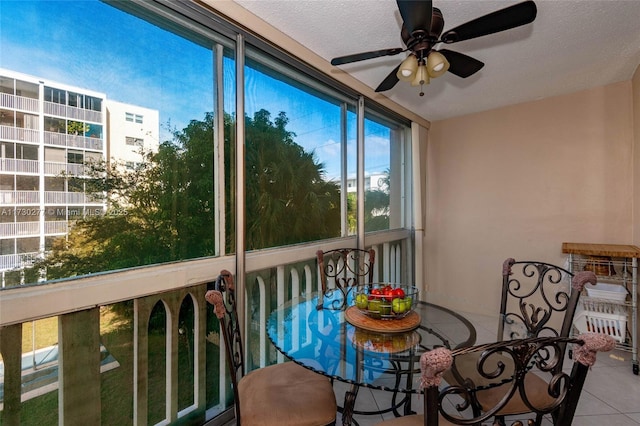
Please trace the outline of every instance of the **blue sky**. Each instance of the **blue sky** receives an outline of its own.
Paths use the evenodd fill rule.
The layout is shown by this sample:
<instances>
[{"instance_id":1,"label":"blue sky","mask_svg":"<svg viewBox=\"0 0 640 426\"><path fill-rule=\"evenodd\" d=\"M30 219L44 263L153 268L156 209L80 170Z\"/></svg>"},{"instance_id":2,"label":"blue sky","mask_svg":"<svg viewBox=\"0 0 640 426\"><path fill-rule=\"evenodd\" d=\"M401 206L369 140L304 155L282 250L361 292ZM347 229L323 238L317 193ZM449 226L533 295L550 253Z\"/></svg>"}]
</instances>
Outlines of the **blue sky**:
<instances>
[{"instance_id":1,"label":"blue sky","mask_svg":"<svg viewBox=\"0 0 640 426\"><path fill-rule=\"evenodd\" d=\"M212 54L210 50L140 20L108 5L93 0L27 1L0 0L0 67L36 76L53 81L104 93L110 99L158 110L162 126L170 121L172 127L183 129L191 119L202 119L205 113L213 109ZM285 111L290 120L287 128L297 134L296 141L308 150L314 149L318 160L324 163L328 177L339 176L339 118L337 107L262 74L247 70L246 105L249 115L258 109L267 109L273 118L281 111ZM388 168L388 134L385 138L385 129L369 123L372 136L367 139L367 170L380 171ZM355 129L351 128L348 137L355 138ZM167 133L161 131L161 140L167 139Z\"/></svg>"},{"instance_id":2,"label":"blue sky","mask_svg":"<svg viewBox=\"0 0 640 426\"><path fill-rule=\"evenodd\" d=\"M1 0L0 5L0 33L1 39L0 66L66 84L105 93L111 99L159 110L161 123L171 119L172 124L182 128L191 118L202 119L203 112L212 110L211 96L175 96L181 93L190 92L211 93L212 81L204 76L211 76L212 59L210 51L176 37L149 24L140 25L141 21L110 6L94 1L14 1ZM190 73L182 73L186 68Z\"/></svg>"}]
</instances>

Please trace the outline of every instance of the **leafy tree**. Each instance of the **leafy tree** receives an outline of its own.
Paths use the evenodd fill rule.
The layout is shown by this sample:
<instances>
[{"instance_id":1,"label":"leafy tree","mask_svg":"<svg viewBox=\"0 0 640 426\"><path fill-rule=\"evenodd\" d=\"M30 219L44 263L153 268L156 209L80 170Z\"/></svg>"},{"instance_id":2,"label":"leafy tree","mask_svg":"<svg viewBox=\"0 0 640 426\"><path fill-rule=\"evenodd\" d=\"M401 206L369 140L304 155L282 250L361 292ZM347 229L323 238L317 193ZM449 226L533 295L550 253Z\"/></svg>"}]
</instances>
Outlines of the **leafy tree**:
<instances>
[{"instance_id":1,"label":"leafy tree","mask_svg":"<svg viewBox=\"0 0 640 426\"><path fill-rule=\"evenodd\" d=\"M339 188L335 183L323 181L323 165L316 163L313 152L308 153L299 145L294 142L295 134L286 130L288 119L282 111L271 123L269 111L261 110L254 114L253 119L247 119L246 139L247 143L246 171L247 183L246 193L247 211L247 245L249 249L269 247L338 236L340 231L340 207Z\"/></svg>"},{"instance_id":2,"label":"leafy tree","mask_svg":"<svg viewBox=\"0 0 640 426\"><path fill-rule=\"evenodd\" d=\"M128 171L120 164L99 162L89 164L91 177L84 181L88 193L104 193L108 204L107 214L86 216L76 221L66 238L55 240L50 255L35 268L46 268L48 280L143 265L211 255L215 253L214 240L214 118L212 113L206 113L203 121L193 120L182 131L172 130L173 140L161 143L157 153L145 152L145 160L134 172ZM295 135L287 130L288 119L282 111L272 123L269 112L262 110L246 118L246 232L248 249L257 249L337 236L340 231L340 202L338 185L323 180L323 166L315 161L314 153L308 153L294 141ZM235 200L232 167L225 167L226 185L228 251L233 249L233 205ZM225 163L232 166L234 121L231 116L225 116Z\"/></svg>"},{"instance_id":3,"label":"leafy tree","mask_svg":"<svg viewBox=\"0 0 640 426\"><path fill-rule=\"evenodd\" d=\"M365 231L372 231L389 229L389 195L387 192L380 190L368 190L365 194Z\"/></svg>"},{"instance_id":4,"label":"leafy tree","mask_svg":"<svg viewBox=\"0 0 640 426\"><path fill-rule=\"evenodd\" d=\"M389 169L383 179L382 189L368 190L365 191L365 232L389 229L389 206L390 200L388 190L390 186ZM347 217L350 234L356 233L357 217L357 194L352 192L347 195Z\"/></svg>"},{"instance_id":5,"label":"leafy tree","mask_svg":"<svg viewBox=\"0 0 640 426\"><path fill-rule=\"evenodd\" d=\"M69 121L67 125L67 133L71 135L85 135L90 129L90 125L89 125L85 123L74 121Z\"/></svg>"},{"instance_id":6,"label":"leafy tree","mask_svg":"<svg viewBox=\"0 0 640 426\"><path fill-rule=\"evenodd\" d=\"M357 230L357 193L353 192L349 192L347 195L347 218L348 234L352 235L356 234Z\"/></svg>"},{"instance_id":7,"label":"leafy tree","mask_svg":"<svg viewBox=\"0 0 640 426\"><path fill-rule=\"evenodd\" d=\"M389 219L390 209L389 207L390 199L388 191L390 187L390 170L386 169L382 184L379 189L369 190L365 192L365 231L372 231L389 229L390 220Z\"/></svg>"}]
</instances>

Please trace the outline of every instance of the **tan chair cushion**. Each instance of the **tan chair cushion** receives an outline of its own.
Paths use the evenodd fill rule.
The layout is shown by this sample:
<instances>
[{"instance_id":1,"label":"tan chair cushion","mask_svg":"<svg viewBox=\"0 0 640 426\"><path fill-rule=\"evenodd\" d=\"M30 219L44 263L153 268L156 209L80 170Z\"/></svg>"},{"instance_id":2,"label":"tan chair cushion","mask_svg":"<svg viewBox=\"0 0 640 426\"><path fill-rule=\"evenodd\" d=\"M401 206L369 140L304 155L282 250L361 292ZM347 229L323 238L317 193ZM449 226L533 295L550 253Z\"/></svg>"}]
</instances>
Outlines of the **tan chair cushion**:
<instances>
[{"instance_id":1,"label":"tan chair cushion","mask_svg":"<svg viewBox=\"0 0 640 426\"><path fill-rule=\"evenodd\" d=\"M444 372L443 378L448 384L452 385L463 384L458 382L458 378L454 373L454 369L462 379L470 378L476 387L489 385L491 383L500 382L503 377L508 378L513 375L514 367L513 358L506 356L502 356L499 354L495 354L489 357L483 371L490 372L497 367L497 362L499 361L505 364L505 369L503 375L497 378L489 380L480 375L477 365L477 361L481 354L480 352L469 352L471 353L461 354L454 357L454 361L452 367Z\"/></svg>"},{"instance_id":2,"label":"tan chair cushion","mask_svg":"<svg viewBox=\"0 0 640 426\"><path fill-rule=\"evenodd\" d=\"M330 379L292 362L286 362L252 371L241 379L238 385L242 426L318 426L330 424L335 420L337 409L335 396Z\"/></svg>"},{"instance_id":3,"label":"tan chair cushion","mask_svg":"<svg viewBox=\"0 0 640 426\"><path fill-rule=\"evenodd\" d=\"M548 394L548 384L544 379L533 373L529 372L525 377L524 383L526 391L527 397L534 407L539 408L549 407L555 400ZM488 410L497 405L507 391L508 383L497 387L477 392L477 398L483 410ZM521 414L531 412L531 410L523 401L518 390L503 408L497 414L502 415Z\"/></svg>"}]
</instances>

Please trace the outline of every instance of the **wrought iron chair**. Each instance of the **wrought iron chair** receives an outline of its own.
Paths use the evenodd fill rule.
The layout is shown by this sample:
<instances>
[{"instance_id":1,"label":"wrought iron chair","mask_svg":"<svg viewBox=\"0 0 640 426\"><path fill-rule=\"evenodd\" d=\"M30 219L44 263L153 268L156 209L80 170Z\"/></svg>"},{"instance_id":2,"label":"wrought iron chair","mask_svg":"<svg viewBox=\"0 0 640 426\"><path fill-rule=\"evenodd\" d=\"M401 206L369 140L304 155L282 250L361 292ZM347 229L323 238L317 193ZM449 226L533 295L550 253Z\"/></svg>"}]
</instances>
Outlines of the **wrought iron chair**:
<instances>
[{"instance_id":1,"label":"wrought iron chair","mask_svg":"<svg viewBox=\"0 0 640 426\"><path fill-rule=\"evenodd\" d=\"M277 364L254 370L245 375L244 350L236 307L235 290L233 276L229 271L223 270L213 285L213 289L207 291L205 299L214 306L214 311L219 320L225 347L227 363L230 373L234 395L236 425L241 426L311 426L334 425L337 411L336 399L330 379L292 362Z\"/></svg>"},{"instance_id":2,"label":"wrought iron chair","mask_svg":"<svg viewBox=\"0 0 640 426\"><path fill-rule=\"evenodd\" d=\"M564 268L543 262L527 261L519 261L509 258L503 263L502 278L502 292L500 308L500 321L498 326L497 341L521 338L551 336L568 337L571 331L573 320L580 295L586 283L596 284L596 277L593 272L583 271L573 274ZM462 384L465 379L470 378L480 386L485 378L478 375L476 368L478 353L470 353L456 357L453 367L445 373L445 380L449 383ZM502 409L505 415L522 414L527 411L517 395ZM547 382L530 375L527 385L531 393L535 392L546 393ZM509 375L514 367L509 365L510 359L505 359L505 375ZM483 403L475 406L476 414L487 410ZM561 344L561 355L564 356L566 346ZM539 416L537 424L542 420ZM478 402L483 400L478 396ZM571 288L567 285L570 280Z\"/></svg>"},{"instance_id":3,"label":"wrought iron chair","mask_svg":"<svg viewBox=\"0 0 640 426\"><path fill-rule=\"evenodd\" d=\"M321 292L318 302L318 308L345 309L349 304L349 298L353 296L352 290L359 285L372 283L375 265L375 251L371 249L367 250L352 248L343 248L327 251L320 250L316 253L319 277L321 284Z\"/></svg>"},{"instance_id":4,"label":"wrought iron chair","mask_svg":"<svg viewBox=\"0 0 640 426\"><path fill-rule=\"evenodd\" d=\"M498 342L459 349L452 352L445 348L438 348L421 355L421 364L425 414L401 417L380 423L376 426L428 426L493 424L502 420L495 420L497 414L517 396L528 409L522 411L531 412L540 417L547 415L554 425L569 426L572 422L588 370L595 363L597 351L609 351L615 347L615 341L610 335L588 333L574 338L552 337L539 337ZM480 415L470 408L474 403L476 384L470 379L459 385L450 385L439 391L439 386L444 372L450 368L455 359L469 354L475 354L478 361L476 373L485 379L486 392L492 392L492 403ZM544 396L539 394L531 395L527 382L530 376L543 377L548 385ZM564 348L568 343L575 344L573 368L569 374L558 367L562 365ZM506 357L510 360L512 371L503 384L493 386L503 381ZM523 419L513 419L510 424L523 426Z\"/></svg>"}]
</instances>

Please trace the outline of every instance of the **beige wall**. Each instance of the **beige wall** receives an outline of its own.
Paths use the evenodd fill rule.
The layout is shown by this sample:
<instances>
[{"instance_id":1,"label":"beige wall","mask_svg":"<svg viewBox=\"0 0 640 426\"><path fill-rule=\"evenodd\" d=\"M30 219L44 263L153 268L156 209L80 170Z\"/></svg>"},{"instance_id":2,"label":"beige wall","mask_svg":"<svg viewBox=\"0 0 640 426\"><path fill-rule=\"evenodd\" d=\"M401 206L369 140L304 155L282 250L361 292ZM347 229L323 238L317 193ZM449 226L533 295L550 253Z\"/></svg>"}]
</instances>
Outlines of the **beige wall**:
<instances>
[{"instance_id":1,"label":"beige wall","mask_svg":"<svg viewBox=\"0 0 640 426\"><path fill-rule=\"evenodd\" d=\"M633 244L640 246L640 67L639 65L632 79L632 102L633 108L632 110L634 134L634 159L633 200Z\"/></svg>"},{"instance_id":2,"label":"beige wall","mask_svg":"<svg viewBox=\"0 0 640 426\"><path fill-rule=\"evenodd\" d=\"M632 108L634 135L634 163L633 194L633 243L640 247L640 66L639 64L632 79L632 94L633 110ZM640 340L640 327L637 328L636 341ZM640 318L640 303L637 309L637 317ZM640 300L640 293L638 296Z\"/></svg>"},{"instance_id":3,"label":"beige wall","mask_svg":"<svg viewBox=\"0 0 640 426\"><path fill-rule=\"evenodd\" d=\"M427 219L425 239L427 300L457 309L475 312L498 312L502 262L509 256L519 260L538 260L564 265L567 259L561 252L561 242L633 243L633 100L632 81L627 81L595 89L432 123L427 152Z\"/></svg>"}]
</instances>

